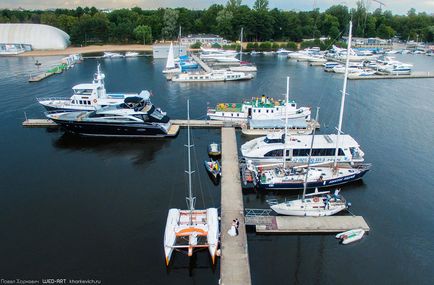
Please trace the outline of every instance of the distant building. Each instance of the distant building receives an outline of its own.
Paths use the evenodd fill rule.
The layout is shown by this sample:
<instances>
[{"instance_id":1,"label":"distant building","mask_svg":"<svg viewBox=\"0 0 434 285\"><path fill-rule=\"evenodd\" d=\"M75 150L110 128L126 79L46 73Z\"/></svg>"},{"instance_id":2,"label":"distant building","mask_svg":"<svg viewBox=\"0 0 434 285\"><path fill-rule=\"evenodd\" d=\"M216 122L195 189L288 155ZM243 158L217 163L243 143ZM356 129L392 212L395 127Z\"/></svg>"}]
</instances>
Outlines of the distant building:
<instances>
[{"instance_id":1,"label":"distant building","mask_svg":"<svg viewBox=\"0 0 434 285\"><path fill-rule=\"evenodd\" d=\"M38 24L0 24L0 49L14 49L14 47L18 49L35 50L64 49L70 44L70 36L62 30L48 25Z\"/></svg>"},{"instance_id":2,"label":"distant building","mask_svg":"<svg viewBox=\"0 0 434 285\"><path fill-rule=\"evenodd\" d=\"M224 45L228 44L228 41L217 35L207 34L197 34L195 35L189 35L186 37L182 37L181 39L181 43L189 46L197 42L199 42L202 44L207 44L211 45L216 43L220 45Z\"/></svg>"},{"instance_id":3,"label":"distant building","mask_svg":"<svg viewBox=\"0 0 434 285\"><path fill-rule=\"evenodd\" d=\"M153 50L153 57L156 58L167 58L169 52L170 44L155 44L152 46ZM187 47L183 45L179 46L176 42L173 46L174 57L176 58L179 56L186 55L187 53Z\"/></svg>"}]
</instances>

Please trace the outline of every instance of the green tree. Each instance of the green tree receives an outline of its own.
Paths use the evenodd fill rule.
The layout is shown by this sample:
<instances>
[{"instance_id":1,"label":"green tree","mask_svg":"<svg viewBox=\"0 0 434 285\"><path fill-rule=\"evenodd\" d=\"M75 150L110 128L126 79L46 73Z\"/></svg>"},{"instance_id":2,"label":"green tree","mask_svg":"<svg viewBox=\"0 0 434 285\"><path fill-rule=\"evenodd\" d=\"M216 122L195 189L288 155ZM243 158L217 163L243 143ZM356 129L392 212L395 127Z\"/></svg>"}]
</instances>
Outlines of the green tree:
<instances>
[{"instance_id":1,"label":"green tree","mask_svg":"<svg viewBox=\"0 0 434 285\"><path fill-rule=\"evenodd\" d=\"M232 25L233 13L226 9L224 9L219 12L218 13L216 18L217 24L217 28L218 32L221 36L225 36L229 35L232 31Z\"/></svg>"},{"instance_id":2,"label":"green tree","mask_svg":"<svg viewBox=\"0 0 434 285\"><path fill-rule=\"evenodd\" d=\"M259 11L268 11L268 9L269 1L267 0L255 0L253 7L254 10Z\"/></svg>"},{"instance_id":3,"label":"green tree","mask_svg":"<svg viewBox=\"0 0 434 285\"><path fill-rule=\"evenodd\" d=\"M146 45L147 42L148 44L152 43L152 30L150 26L144 25L138 25L134 30L134 32L133 32L137 40L143 40L143 44Z\"/></svg>"},{"instance_id":4,"label":"green tree","mask_svg":"<svg viewBox=\"0 0 434 285\"><path fill-rule=\"evenodd\" d=\"M168 8L164 10L163 23L162 35L164 39L173 39L177 29L177 24L179 15L179 11L172 9Z\"/></svg>"},{"instance_id":5,"label":"green tree","mask_svg":"<svg viewBox=\"0 0 434 285\"><path fill-rule=\"evenodd\" d=\"M378 27L377 32L378 37L385 39L389 39L393 37L395 34L395 32L392 27L388 26L384 25L386 24L382 24Z\"/></svg>"}]
</instances>

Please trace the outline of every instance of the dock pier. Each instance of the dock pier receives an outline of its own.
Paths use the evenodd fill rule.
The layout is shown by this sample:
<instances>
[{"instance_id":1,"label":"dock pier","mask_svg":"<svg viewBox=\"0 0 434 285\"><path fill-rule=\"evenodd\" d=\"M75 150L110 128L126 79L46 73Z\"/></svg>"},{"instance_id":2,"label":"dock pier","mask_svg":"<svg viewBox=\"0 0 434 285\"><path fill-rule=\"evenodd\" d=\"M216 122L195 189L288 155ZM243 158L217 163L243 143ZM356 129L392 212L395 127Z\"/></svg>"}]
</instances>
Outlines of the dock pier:
<instances>
[{"instance_id":1,"label":"dock pier","mask_svg":"<svg viewBox=\"0 0 434 285\"><path fill-rule=\"evenodd\" d=\"M244 216L244 212L243 197L241 188L239 167L238 163L237 142L234 128L223 127L221 131L222 147L222 167L221 190L221 261L220 284L225 285L235 285L242 284L247 285L251 284L250 267L248 253L247 239ZM229 236L228 231L232 225L232 221L237 218L240 222L239 232L238 236Z\"/></svg>"},{"instance_id":2,"label":"dock pier","mask_svg":"<svg viewBox=\"0 0 434 285\"><path fill-rule=\"evenodd\" d=\"M314 217L279 216L273 216L269 215L273 212L271 209L246 209L245 223L249 226L254 226L257 233L267 234L302 233L337 233L359 228L369 232L370 228L362 216L336 216Z\"/></svg>"},{"instance_id":3,"label":"dock pier","mask_svg":"<svg viewBox=\"0 0 434 285\"><path fill-rule=\"evenodd\" d=\"M206 63L202 61L199 57L192 53L191 56L195 62L197 62L202 68L203 69L207 72L208 72L208 73L212 71L212 70Z\"/></svg>"}]
</instances>

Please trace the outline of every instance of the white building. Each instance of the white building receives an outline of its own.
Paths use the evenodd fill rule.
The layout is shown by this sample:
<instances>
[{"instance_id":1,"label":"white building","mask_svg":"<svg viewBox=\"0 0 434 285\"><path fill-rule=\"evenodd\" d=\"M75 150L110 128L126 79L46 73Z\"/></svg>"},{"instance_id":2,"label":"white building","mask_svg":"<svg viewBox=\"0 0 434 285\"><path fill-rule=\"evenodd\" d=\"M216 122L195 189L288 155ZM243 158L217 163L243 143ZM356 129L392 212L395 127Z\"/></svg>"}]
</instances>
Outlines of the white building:
<instances>
[{"instance_id":1,"label":"white building","mask_svg":"<svg viewBox=\"0 0 434 285\"><path fill-rule=\"evenodd\" d=\"M51 26L40 24L0 24L0 45L4 47L9 46L24 46L28 49L29 47L34 50L63 49L65 49L70 43L70 36L62 30Z\"/></svg>"},{"instance_id":2,"label":"white building","mask_svg":"<svg viewBox=\"0 0 434 285\"><path fill-rule=\"evenodd\" d=\"M189 35L186 37L182 37L181 39L181 43L189 46L197 42L199 42L202 44L208 44L212 45L212 44L216 43L222 46L228 44L228 41L217 35L207 34L198 34L196 35Z\"/></svg>"}]
</instances>

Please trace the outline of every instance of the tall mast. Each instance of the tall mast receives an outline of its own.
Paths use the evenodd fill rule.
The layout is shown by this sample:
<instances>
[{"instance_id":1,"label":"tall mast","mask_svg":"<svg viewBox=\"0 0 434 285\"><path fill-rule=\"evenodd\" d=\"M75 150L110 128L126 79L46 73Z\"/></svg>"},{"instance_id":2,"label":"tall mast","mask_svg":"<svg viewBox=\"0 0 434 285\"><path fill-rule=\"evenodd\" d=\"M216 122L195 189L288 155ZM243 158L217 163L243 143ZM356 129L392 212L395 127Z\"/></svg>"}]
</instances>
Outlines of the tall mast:
<instances>
[{"instance_id":1,"label":"tall mast","mask_svg":"<svg viewBox=\"0 0 434 285\"><path fill-rule=\"evenodd\" d=\"M307 166L307 170L306 171L304 180L303 185L303 194L302 199L304 200L305 198L307 186L307 180L310 167L311 161L312 152L313 148L314 141L316 128L314 128L313 132L312 137L309 154Z\"/></svg>"},{"instance_id":2,"label":"tall mast","mask_svg":"<svg viewBox=\"0 0 434 285\"><path fill-rule=\"evenodd\" d=\"M240 49L240 61L242 61L242 55L243 45L242 47L243 41L243 27L241 28L240 41L241 44Z\"/></svg>"},{"instance_id":3,"label":"tall mast","mask_svg":"<svg viewBox=\"0 0 434 285\"><path fill-rule=\"evenodd\" d=\"M288 116L288 111L289 93L289 81L290 77L288 75L287 77L287 90L286 95L285 110L285 129L283 143L284 143L283 154L283 168L286 168L286 144L287 134Z\"/></svg>"},{"instance_id":4,"label":"tall mast","mask_svg":"<svg viewBox=\"0 0 434 285\"><path fill-rule=\"evenodd\" d=\"M193 171L191 171L191 148L192 146L190 142L190 123L189 104L189 100L187 100L187 117L188 123L187 127L188 133L188 143L186 146L188 150L188 171L185 172L189 175L188 176L189 195L186 199L187 201L187 205L190 211L190 224L192 224L192 214L194 210L194 205L195 197L193 197L192 190L192 179L191 179Z\"/></svg>"},{"instance_id":5,"label":"tall mast","mask_svg":"<svg viewBox=\"0 0 434 285\"><path fill-rule=\"evenodd\" d=\"M182 56L181 55L181 26L179 26L179 30L178 41L179 46L178 44L179 51L178 49L178 57Z\"/></svg>"},{"instance_id":6,"label":"tall mast","mask_svg":"<svg viewBox=\"0 0 434 285\"><path fill-rule=\"evenodd\" d=\"M347 48L347 54L345 68L344 81L343 86L341 103L340 110L339 120L337 136L335 154L334 162L334 166L336 169L339 149L339 143L342 126L342 124L344 108L346 93L348 77L349 57L350 52L351 48L352 34L352 21L350 21L349 24L349 34Z\"/></svg>"}]
</instances>

